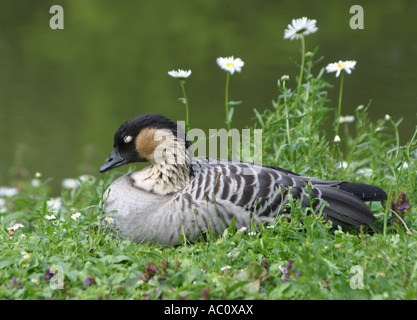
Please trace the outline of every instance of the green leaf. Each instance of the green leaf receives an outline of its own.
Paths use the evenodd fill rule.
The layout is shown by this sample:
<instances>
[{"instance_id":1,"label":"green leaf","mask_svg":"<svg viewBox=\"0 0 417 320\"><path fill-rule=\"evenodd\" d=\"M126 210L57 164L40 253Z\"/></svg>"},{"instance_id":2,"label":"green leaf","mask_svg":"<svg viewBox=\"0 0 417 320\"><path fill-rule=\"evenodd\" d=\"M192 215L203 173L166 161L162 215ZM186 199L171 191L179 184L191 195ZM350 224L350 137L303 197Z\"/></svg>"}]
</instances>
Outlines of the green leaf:
<instances>
[{"instance_id":1,"label":"green leaf","mask_svg":"<svg viewBox=\"0 0 417 320\"><path fill-rule=\"evenodd\" d=\"M265 125L261 115L260 114L257 110L257 109L254 108L253 110L257 119L263 128Z\"/></svg>"},{"instance_id":2,"label":"green leaf","mask_svg":"<svg viewBox=\"0 0 417 320\"><path fill-rule=\"evenodd\" d=\"M128 256L124 255L116 255L118 256L110 255L105 255L101 260L102 262L111 263L109 264L114 264L119 263L125 261L131 261L131 260Z\"/></svg>"},{"instance_id":3,"label":"green leaf","mask_svg":"<svg viewBox=\"0 0 417 320\"><path fill-rule=\"evenodd\" d=\"M1 269L11 264L11 261L9 260L0 260L0 269Z\"/></svg>"}]
</instances>

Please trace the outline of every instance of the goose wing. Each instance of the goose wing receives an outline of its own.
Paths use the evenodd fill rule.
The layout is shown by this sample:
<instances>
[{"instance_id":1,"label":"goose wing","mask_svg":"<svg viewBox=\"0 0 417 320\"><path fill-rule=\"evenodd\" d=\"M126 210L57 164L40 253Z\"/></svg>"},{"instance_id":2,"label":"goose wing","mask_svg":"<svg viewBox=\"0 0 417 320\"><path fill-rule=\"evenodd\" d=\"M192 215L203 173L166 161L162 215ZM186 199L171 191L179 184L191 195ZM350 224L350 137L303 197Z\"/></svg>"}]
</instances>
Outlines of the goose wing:
<instances>
[{"instance_id":1,"label":"goose wing","mask_svg":"<svg viewBox=\"0 0 417 320\"><path fill-rule=\"evenodd\" d=\"M270 221L280 214L290 214L289 209L286 205L290 194L293 198L298 199L303 207L311 207L316 213L322 204L321 198L329 204L323 210L325 217L333 221L334 225L358 225L369 224L375 221L373 214L363 201L387 199L384 191L377 187L368 185L341 181L326 181L320 179L300 176L290 171L276 167L270 167L260 166L245 162L233 163L224 160L200 159L193 164L194 179L182 192L178 194L175 200L181 202L181 209L192 208L197 204L217 203L216 214L224 215L228 221L236 213L253 213L254 217L262 221Z\"/></svg>"}]
</instances>

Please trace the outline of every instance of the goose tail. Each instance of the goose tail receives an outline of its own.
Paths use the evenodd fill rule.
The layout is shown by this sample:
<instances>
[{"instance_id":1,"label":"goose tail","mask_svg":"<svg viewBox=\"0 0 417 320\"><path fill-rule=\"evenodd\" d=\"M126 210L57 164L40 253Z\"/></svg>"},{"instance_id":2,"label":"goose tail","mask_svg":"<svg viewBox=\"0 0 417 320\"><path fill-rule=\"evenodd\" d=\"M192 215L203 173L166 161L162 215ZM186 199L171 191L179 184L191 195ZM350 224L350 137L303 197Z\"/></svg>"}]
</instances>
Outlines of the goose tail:
<instances>
[{"instance_id":1,"label":"goose tail","mask_svg":"<svg viewBox=\"0 0 417 320\"><path fill-rule=\"evenodd\" d=\"M351 186L340 188L340 189L327 186L315 186L321 193L321 198L329 204L322 210L326 217L326 218L332 221L334 225L347 226L352 225L354 226L369 225L375 222L375 217L367 205L362 201L369 201L369 196L367 195L362 199L352 192ZM375 198L377 199L383 199L382 195Z\"/></svg>"}]
</instances>

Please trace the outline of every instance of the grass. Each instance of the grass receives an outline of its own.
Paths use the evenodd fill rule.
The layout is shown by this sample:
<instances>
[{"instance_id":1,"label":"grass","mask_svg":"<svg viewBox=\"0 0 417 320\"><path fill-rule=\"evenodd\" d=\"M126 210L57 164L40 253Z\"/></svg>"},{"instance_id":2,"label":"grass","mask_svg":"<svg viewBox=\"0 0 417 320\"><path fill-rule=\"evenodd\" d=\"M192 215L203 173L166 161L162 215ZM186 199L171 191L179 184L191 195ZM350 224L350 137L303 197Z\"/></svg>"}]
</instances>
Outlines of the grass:
<instances>
[{"instance_id":1,"label":"grass","mask_svg":"<svg viewBox=\"0 0 417 320\"><path fill-rule=\"evenodd\" d=\"M247 232L230 227L217 237L209 233L206 241L169 248L156 245L138 244L107 232L98 221L104 218L100 204L104 191L121 172L104 174L99 180L79 178L75 188L62 190L62 194L54 207L49 194L48 182L39 177L30 181L20 181L18 194L3 195L1 203L0 226L0 298L5 299L417 299L417 213L415 196L417 192L416 161L416 132L405 145L400 145L398 130L401 123L388 116L374 123L369 120L370 105L356 108L354 123L341 123L337 130L342 141L334 142L335 110L327 98L327 91L333 87L325 80L324 67L313 72L322 61L315 52L305 54L305 66L296 82L286 76L278 80L278 95L271 108L263 113L257 111L251 129L263 129L263 163L283 167L305 175L375 184L386 190L389 195L386 208L377 203L371 204L378 222L367 228L334 229L319 216L305 216L305 211L293 203L294 213L292 221L279 220L272 226L251 226ZM15 223L21 223L22 227L9 230ZM76 212L82 213L78 219L70 218ZM296 83L295 90L290 87L292 82Z\"/></svg>"}]
</instances>

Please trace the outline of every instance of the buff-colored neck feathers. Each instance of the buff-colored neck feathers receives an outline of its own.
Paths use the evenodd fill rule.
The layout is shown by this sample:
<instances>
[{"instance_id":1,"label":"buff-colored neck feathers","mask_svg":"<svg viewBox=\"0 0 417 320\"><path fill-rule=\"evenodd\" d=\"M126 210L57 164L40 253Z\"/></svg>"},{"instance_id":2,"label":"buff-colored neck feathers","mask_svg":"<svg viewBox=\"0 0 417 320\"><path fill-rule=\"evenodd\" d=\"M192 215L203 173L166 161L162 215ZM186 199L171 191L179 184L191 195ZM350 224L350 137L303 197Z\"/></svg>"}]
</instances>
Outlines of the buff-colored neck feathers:
<instances>
[{"instance_id":1,"label":"buff-colored neck feathers","mask_svg":"<svg viewBox=\"0 0 417 320\"><path fill-rule=\"evenodd\" d=\"M136 148L140 156L145 158L150 161L151 165L138 172L132 174L134 185L142 189L160 194L166 194L180 190L186 186L190 180L191 155L188 149L186 149L184 141L176 137L171 131L162 129L144 129L137 137L135 142Z\"/></svg>"}]
</instances>

